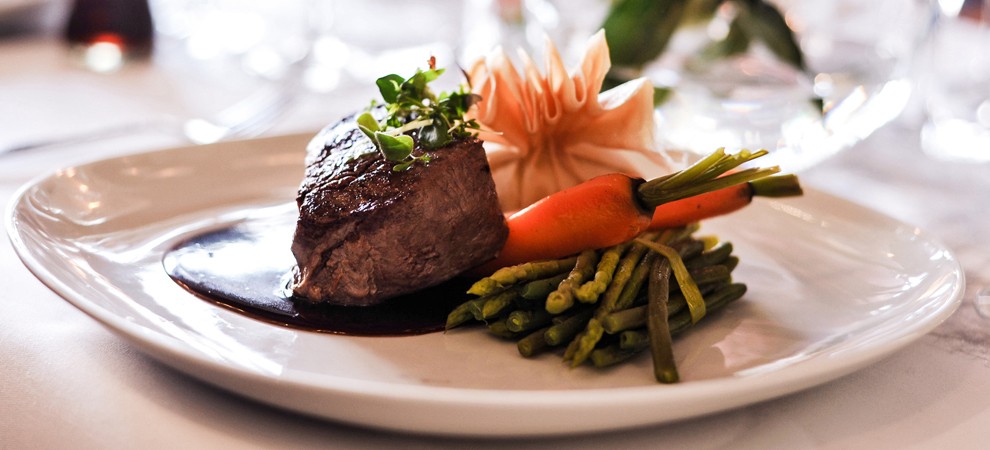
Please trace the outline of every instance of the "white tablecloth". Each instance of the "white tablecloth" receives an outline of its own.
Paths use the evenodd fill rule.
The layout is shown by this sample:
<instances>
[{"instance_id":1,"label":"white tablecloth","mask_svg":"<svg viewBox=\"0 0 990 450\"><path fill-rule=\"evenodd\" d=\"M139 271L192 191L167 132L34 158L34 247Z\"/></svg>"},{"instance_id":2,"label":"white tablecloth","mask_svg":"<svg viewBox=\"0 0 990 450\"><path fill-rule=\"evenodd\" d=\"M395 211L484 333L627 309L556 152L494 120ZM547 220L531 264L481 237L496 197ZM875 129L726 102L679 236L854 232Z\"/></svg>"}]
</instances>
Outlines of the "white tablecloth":
<instances>
[{"instance_id":1,"label":"white tablecloth","mask_svg":"<svg viewBox=\"0 0 990 450\"><path fill-rule=\"evenodd\" d=\"M262 405L212 388L147 358L47 289L23 267L6 239L0 240L0 448L392 448L619 448L623 447L756 448L986 448L990 432L990 319L977 314L977 292L990 286L990 166L939 162L922 155L918 143L918 125L903 119L837 157L803 174L803 183L869 206L931 232L955 252L965 268L968 287L960 310L932 332L893 356L831 383L768 402L684 422L615 433L536 440L473 440L394 434L317 420ZM91 74L70 64L58 39L30 36L0 41L0 140L11 142L167 114L188 107L167 89L174 80L147 63L135 64L114 75ZM173 135L148 131L112 139L0 156L0 202L9 203L17 187L58 167L118 154L187 144ZM315 97L280 122L269 134L313 129L356 104L338 92L339 104ZM365 93L350 92L355 98L369 98Z\"/></svg>"}]
</instances>

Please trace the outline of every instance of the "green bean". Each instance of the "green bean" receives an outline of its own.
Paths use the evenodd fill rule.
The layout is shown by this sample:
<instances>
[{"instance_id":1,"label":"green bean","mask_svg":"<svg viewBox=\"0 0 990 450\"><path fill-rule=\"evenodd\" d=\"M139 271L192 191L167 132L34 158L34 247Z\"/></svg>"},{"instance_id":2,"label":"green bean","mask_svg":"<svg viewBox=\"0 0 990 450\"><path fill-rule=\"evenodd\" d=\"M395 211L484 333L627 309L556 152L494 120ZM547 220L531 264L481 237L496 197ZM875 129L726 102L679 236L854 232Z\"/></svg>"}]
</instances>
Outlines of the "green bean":
<instances>
[{"instance_id":1,"label":"green bean","mask_svg":"<svg viewBox=\"0 0 990 450\"><path fill-rule=\"evenodd\" d=\"M519 335L519 333L515 333L508 329L507 325L505 320L499 320L488 323L488 328L489 332L499 337L507 339L516 339Z\"/></svg>"},{"instance_id":2,"label":"green bean","mask_svg":"<svg viewBox=\"0 0 990 450\"><path fill-rule=\"evenodd\" d=\"M671 270L669 261L665 259L660 259L655 262L651 271L648 287L648 303L647 326L655 376L656 380L662 383L676 383L679 378L673 353L672 343L667 314L667 307Z\"/></svg>"},{"instance_id":3,"label":"green bean","mask_svg":"<svg viewBox=\"0 0 990 450\"><path fill-rule=\"evenodd\" d=\"M573 306L575 297L575 290L580 288L586 279L595 274L597 261L599 260L597 252L593 250L586 250L580 254L574 267L563 281L560 282L556 289L547 295L546 310L551 313L559 314Z\"/></svg>"},{"instance_id":4,"label":"green bean","mask_svg":"<svg viewBox=\"0 0 990 450\"><path fill-rule=\"evenodd\" d=\"M579 287L575 292L575 296L580 302L587 303L593 303L597 302L600 295L605 292L612 281L614 273L619 263L624 252L630 247L631 243L627 242L609 248L603 253L599 261L593 278Z\"/></svg>"},{"instance_id":5,"label":"green bean","mask_svg":"<svg viewBox=\"0 0 990 450\"><path fill-rule=\"evenodd\" d=\"M727 267L727 269L731 272L738 266L739 262L739 258L735 256L729 256L723 263L723 265Z\"/></svg>"},{"instance_id":6,"label":"green bean","mask_svg":"<svg viewBox=\"0 0 990 450\"><path fill-rule=\"evenodd\" d=\"M553 276L570 270L576 262L576 256L562 259L524 263L499 269L489 276L481 279L469 288L468 293L481 296L493 294L502 291L515 284L525 281L530 281Z\"/></svg>"},{"instance_id":7,"label":"green bean","mask_svg":"<svg viewBox=\"0 0 990 450\"><path fill-rule=\"evenodd\" d=\"M672 244L671 247L675 248L683 259L686 260L699 257L703 254L705 244L699 240L691 238L685 238L676 243Z\"/></svg>"},{"instance_id":8,"label":"green bean","mask_svg":"<svg viewBox=\"0 0 990 450\"><path fill-rule=\"evenodd\" d=\"M709 250L704 252L694 258L685 259L685 265L688 269L692 269L724 263L722 262L729 257L733 250L733 245L729 242L723 242Z\"/></svg>"},{"instance_id":9,"label":"green bean","mask_svg":"<svg viewBox=\"0 0 990 450\"><path fill-rule=\"evenodd\" d=\"M628 252L622 259L619 264L611 283L608 287L603 296L596 315L602 317L606 314L615 310L623 290L628 283L640 261L646 253L648 248L641 244L637 243L632 245ZM656 238L656 234L645 234L638 238L647 241L651 241Z\"/></svg>"},{"instance_id":10,"label":"green bean","mask_svg":"<svg viewBox=\"0 0 990 450\"><path fill-rule=\"evenodd\" d=\"M528 358L536 355L551 347L545 340L545 333L551 327L545 327L532 332L521 339L517 342L517 350L522 356Z\"/></svg>"},{"instance_id":11,"label":"green bean","mask_svg":"<svg viewBox=\"0 0 990 450\"><path fill-rule=\"evenodd\" d=\"M649 346L645 344L643 347L635 349L627 349L621 348L620 344L614 344L595 349L591 354L589 358L593 365L597 368L602 368L614 365L625 361L638 354L643 350Z\"/></svg>"},{"instance_id":12,"label":"green bean","mask_svg":"<svg viewBox=\"0 0 990 450\"><path fill-rule=\"evenodd\" d=\"M569 362L571 367L575 367L586 361L605 332L598 317L592 317L588 322L583 331L576 336L565 352L564 359Z\"/></svg>"},{"instance_id":13,"label":"green bean","mask_svg":"<svg viewBox=\"0 0 990 450\"><path fill-rule=\"evenodd\" d=\"M647 348L651 349L655 376L659 382L675 382L678 377L670 336L684 332L698 320L696 306L702 311L713 311L745 294L745 285L731 283L731 271L738 262L729 243L719 243L713 238L697 238L691 235L698 229L696 225L687 227L643 234L635 240L603 250L587 250L576 256L557 260L526 263L502 269L473 284L469 292L479 296L456 307L448 314L446 328L450 329L471 320L484 321L489 332L496 336L514 340L521 356L529 358L566 343L563 360L572 367L589 362L596 367L605 367L625 361ZM699 304L688 308L681 290L685 286L693 286ZM677 272L678 285L671 283L671 271Z\"/></svg>"},{"instance_id":14,"label":"green bean","mask_svg":"<svg viewBox=\"0 0 990 450\"><path fill-rule=\"evenodd\" d=\"M628 350L640 350L644 348L649 347L650 343L649 333L638 330L627 330L619 334L619 344L621 349Z\"/></svg>"},{"instance_id":15,"label":"green bean","mask_svg":"<svg viewBox=\"0 0 990 450\"><path fill-rule=\"evenodd\" d=\"M706 306L698 287L691 278L677 251L667 246L649 241L641 238L637 238L633 240L641 245L645 245L664 256L668 262L679 286L686 299L689 311L693 322L700 320L706 313Z\"/></svg>"},{"instance_id":16,"label":"green bean","mask_svg":"<svg viewBox=\"0 0 990 450\"><path fill-rule=\"evenodd\" d=\"M710 311L714 311L723 307L727 304L740 298L746 293L746 284L734 283L725 286L714 292L706 298L706 306ZM682 311L669 317L669 325L672 335L677 335L689 328L692 324L691 316L688 311Z\"/></svg>"},{"instance_id":17,"label":"green bean","mask_svg":"<svg viewBox=\"0 0 990 450\"><path fill-rule=\"evenodd\" d=\"M551 323L552 315L540 308L535 310L517 310L510 313L506 320L507 325L510 330L514 332L519 332L531 330Z\"/></svg>"},{"instance_id":18,"label":"green bean","mask_svg":"<svg viewBox=\"0 0 990 450\"><path fill-rule=\"evenodd\" d=\"M481 308L480 317L476 320L487 320L495 317L506 311L509 306L513 304L513 300L519 295L518 289L509 289L498 293L484 297L486 300L482 303Z\"/></svg>"},{"instance_id":19,"label":"green bean","mask_svg":"<svg viewBox=\"0 0 990 450\"><path fill-rule=\"evenodd\" d=\"M568 346L564 356L565 361L569 361L572 367L579 365L586 361L605 332L601 322L604 317L615 310L619 302L619 297L631 278L638 264L648 250L644 245L637 243L632 246L620 262L613 278L595 311L593 318L589 320L584 331L576 336L574 342ZM657 238L657 233L647 233L638 238L647 242Z\"/></svg>"},{"instance_id":20,"label":"green bean","mask_svg":"<svg viewBox=\"0 0 990 450\"><path fill-rule=\"evenodd\" d=\"M523 285L520 294L525 300L545 300L550 293L557 289L563 280L569 276L566 272L558 275L529 282Z\"/></svg>"},{"instance_id":21,"label":"green bean","mask_svg":"<svg viewBox=\"0 0 990 450\"><path fill-rule=\"evenodd\" d=\"M552 346L560 345L574 338L585 326L594 313L594 309L588 309L573 314L559 323L557 323L547 329L545 335L546 342Z\"/></svg>"},{"instance_id":22,"label":"green bean","mask_svg":"<svg viewBox=\"0 0 990 450\"><path fill-rule=\"evenodd\" d=\"M701 285L729 280L731 274L729 268L720 264L713 265L693 268L688 271L689 275L700 288ZM681 288L676 283L671 286L671 292L676 292Z\"/></svg>"},{"instance_id":23,"label":"green bean","mask_svg":"<svg viewBox=\"0 0 990 450\"><path fill-rule=\"evenodd\" d=\"M602 319L602 324L607 334L616 334L624 331L641 327L646 325L648 305L641 305L611 313ZM717 294L715 293L729 286L728 280L699 286L708 310L722 305L716 303L721 301L717 295L726 295L726 293ZM668 317L673 317L686 309L686 302L680 292L672 292L669 297L668 304Z\"/></svg>"},{"instance_id":24,"label":"green bean","mask_svg":"<svg viewBox=\"0 0 990 450\"><path fill-rule=\"evenodd\" d=\"M630 308L639 296L643 285L648 277L650 268L653 263L658 257L656 253L650 252L643 258L633 271L631 277L622 291L616 303L614 304L613 311L619 311Z\"/></svg>"},{"instance_id":25,"label":"green bean","mask_svg":"<svg viewBox=\"0 0 990 450\"><path fill-rule=\"evenodd\" d=\"M448 315L445 325L445 329L449 330L462 324L472 319L480 320L481 305L483 305L486 300L485 298L479 298L475 299L469 300L454 308ZM478 312L476 317L475 311Z\"/></svg>"},{"instance_id":26,"label":"green bean","mask_svg":"<svg viewBox=\"0 0 990 450\"><path fill-rule=\"evenodd\" d=\"M668 302L668 315L672 315L680 312L688 306L685 298L679 290L671 292ZM709 302L706 298L708 295L730 284L730 279L725 279L713 281L697 286L706 304L706 309Z\"/></svg>"},{"instance_id":27,"label":"green bean","mask_svg":"<svg viewBox=\"0 0 990 450\"><path fill-rule=\"evenodd\" d=\"M645 326L646 322L647 309L647 305L640 306L614 312L602 318L602 324L606 333L612 334L616 334L623 331Z\"/></svg>"}]
</instances>

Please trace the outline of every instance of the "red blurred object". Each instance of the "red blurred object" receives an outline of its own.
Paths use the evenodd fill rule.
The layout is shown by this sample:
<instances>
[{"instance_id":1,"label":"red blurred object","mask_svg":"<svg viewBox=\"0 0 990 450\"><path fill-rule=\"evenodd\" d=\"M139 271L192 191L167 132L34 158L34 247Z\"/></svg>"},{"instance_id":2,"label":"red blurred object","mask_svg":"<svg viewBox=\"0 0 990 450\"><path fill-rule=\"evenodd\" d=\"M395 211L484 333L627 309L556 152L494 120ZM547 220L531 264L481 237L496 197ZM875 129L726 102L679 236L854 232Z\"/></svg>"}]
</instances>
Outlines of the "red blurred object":
<instances>
[{"instance_id":1,"label":"red blurred object","mask_svg":"<svg viewBox=\"0 0 990 450\"><path fill-rule=\"evenodd\" d=\"M984 0L965 0L958 15L958 16L974 20L990 22L990 11L987 10Z\"/></svg>"},{"instance_id":2,"label":"red blurred object","mask_svg":"<svg viewBox=\"0 0 990 450\"><path fill-rule=\"evenodd\" d=\"M74 45L89 46L100 43L107 43L117 45L123 54L129 57L147 56L151 53L153 45L153 27L151 15L147 0L75 0L65 30L65 37L68 42Z\"/></svg>"}]
</instances>

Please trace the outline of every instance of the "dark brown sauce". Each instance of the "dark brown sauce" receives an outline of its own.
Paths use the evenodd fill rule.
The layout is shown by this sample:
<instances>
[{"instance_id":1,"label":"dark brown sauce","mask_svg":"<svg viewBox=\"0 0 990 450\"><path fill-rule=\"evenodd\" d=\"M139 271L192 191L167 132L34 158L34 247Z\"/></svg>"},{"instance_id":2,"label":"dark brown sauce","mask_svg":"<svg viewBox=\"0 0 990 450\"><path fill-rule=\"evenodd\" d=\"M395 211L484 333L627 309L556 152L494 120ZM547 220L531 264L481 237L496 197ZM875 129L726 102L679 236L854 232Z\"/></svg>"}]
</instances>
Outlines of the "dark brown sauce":
<instances>
[{"instance_id":1,"label":"dark brown sauce","mask_svg":"<svg viewBox=\"0 0 990 450\"><path fill-rule=\"evenodd\" d=\"M293 297L287 286L294 260L289 249L293 230L291 220L279 218L250 220L231 227L204 233L182 242L165 255L163 262L166 271L175 281L201 298L259 320L309 331L339 334L377 336L422 334L442 330L448 313L466 299L467 282L456 280L390 300L380 305L367 307L349 307L319 304Z\"/></svg>"}]
</instances>

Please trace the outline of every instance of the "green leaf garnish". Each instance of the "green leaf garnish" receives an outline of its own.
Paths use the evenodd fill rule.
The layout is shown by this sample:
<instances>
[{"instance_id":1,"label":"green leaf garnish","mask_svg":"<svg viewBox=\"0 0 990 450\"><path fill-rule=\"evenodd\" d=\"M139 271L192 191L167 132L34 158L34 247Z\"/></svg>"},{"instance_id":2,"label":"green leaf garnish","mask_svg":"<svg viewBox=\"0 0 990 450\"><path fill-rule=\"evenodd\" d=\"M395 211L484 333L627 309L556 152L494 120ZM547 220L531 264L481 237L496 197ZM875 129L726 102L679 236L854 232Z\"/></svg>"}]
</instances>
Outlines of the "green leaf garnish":
<instances>
[{"instance_id":1,"label":"green leaf garnish","mask_svg":"<svg viewBox=\"0 0 990 450\"><path fill-rule=\"evenodd\" d=\"M435 149L443 146L447 142L451 140L449 133L445 127L437 127L434 123L420 129L419 139L420 145L427 149Z\"/></svg>"},{"instance_id":2,"label":"green leaf garnish","mask_svg":"<svg viewBox=\"0 0 990 450\"><path fill-rule=\"evenodd\" d=\"M438 95L433 93L428 84L444 74L444 69L436 69L432 57L429 70L419 70L408 79L392 73L375 80L387 111L386 117L380 122L368 111L357 117L358 128L373 142L386 160L399 163L392 167L395 172L409 170L417 162L425 164L431 159L427 153L415 155L414 150L418 146L426 150L438 149L455 141L473 137L479 127L475 120L464 120L468 110L481 99L478 95L468 92L463 85L453 92L442 92Z\"/></svg>"},{"instance_id":3,"label":"green leaf garnish","mask_svg":"<svg viewBox=\"0 0 990 450\"><path fill-rule=\"evenodd\" d=\"M374 137L378 144L380 149L386 160L398 162L407 159L412 153L415 143L411 136L405 135L394 136L379 131L374 133Z\"/></svg>"},{"instance_id":4,"label":"green leaf garnish","mask_svg":"<svg viewBox=\"0 0 990 450\"><path fill-rule=\"evenodd\" d=\"M374 133L380 130L380 126L378 122L368 111L358 116L356 121L360 130L367 136L374 141L375 139Z\"/></svg>"},{"instance_id":5,"label":"green leaf garnish","mask_svg":"<svg viewBox=\"0 0 990 450\"><path fill-rule=\"evenodd\" d=\"M400 172L408 170L416 163L419 162L425 165L429 163L431 159L429 155L425 153L417 157L414 157L409 160L393 166L392 170L395 172Z\"/></svg>"},{"instance_id":6,"label":"green leaf garnish","mask_svg":"<svg viewBox=\"0 0 990 450\"><path fill-rule=\"evenodd\" d=\"M383 99L388 103L394 103L397 99L400 91L400 87L405 78L395 74L392 74L379 78L376 82Z\"/></svg>"}]
</instances>

